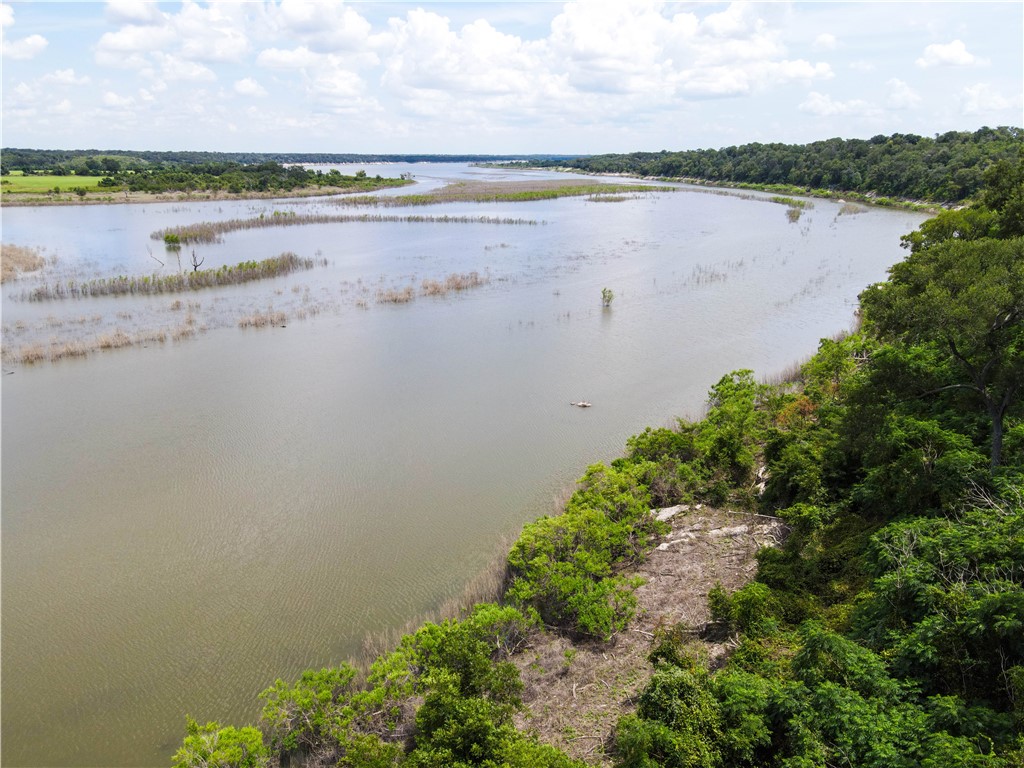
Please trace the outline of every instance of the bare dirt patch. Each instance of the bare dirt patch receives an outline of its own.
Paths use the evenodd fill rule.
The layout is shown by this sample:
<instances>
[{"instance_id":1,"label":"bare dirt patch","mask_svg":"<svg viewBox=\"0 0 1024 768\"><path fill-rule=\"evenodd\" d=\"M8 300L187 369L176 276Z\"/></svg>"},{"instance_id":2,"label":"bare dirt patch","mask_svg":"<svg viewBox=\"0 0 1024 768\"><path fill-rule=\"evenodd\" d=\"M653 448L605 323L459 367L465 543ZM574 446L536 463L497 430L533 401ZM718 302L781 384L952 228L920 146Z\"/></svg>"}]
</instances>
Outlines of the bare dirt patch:
<instances>
[{"instance_id":1,"label":"bare dirt patch","mask_svg":"<svg viewBox=\"0 0 1024 768\"><path fill-rule=\"evenodd\" d=\"M786 527L776 518L705 508L680 508L671 518L672 530L636 571L647 582L637 590L638 612L628 629L607 643L576 644L564 637L549 632L533 638L528 649L513 659L519 668L524 685L524 710L517 718L517 726L570 755L594 765L610 766L613 728L621 716L636 710L636 697L653 672L647 658L656 629L681 624L694 630L695 638L708 621L707 593L717 582L731 592L749 582L756 572L755 553L762 547L779 545ZM727 644L700 640L712 662L728 652Z\"/></svg>"}]
</instances>

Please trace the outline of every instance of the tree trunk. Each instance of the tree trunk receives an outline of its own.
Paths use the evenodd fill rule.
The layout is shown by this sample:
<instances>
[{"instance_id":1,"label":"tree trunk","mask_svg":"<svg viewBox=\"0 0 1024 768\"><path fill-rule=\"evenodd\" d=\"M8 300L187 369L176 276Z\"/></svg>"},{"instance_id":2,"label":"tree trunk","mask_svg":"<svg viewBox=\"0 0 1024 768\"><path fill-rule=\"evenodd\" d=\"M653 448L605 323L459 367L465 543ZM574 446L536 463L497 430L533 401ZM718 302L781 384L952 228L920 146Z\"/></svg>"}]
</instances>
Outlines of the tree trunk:
<instances>
[{"instance_id":1,"label":"tree trunk","mask_svg":"<svg viewBox=\"0 0 1024 768\"><path fill-rule=\"evenodd\" d=\"M1001 456L1003 437L1003 408L997 406L997 409L991 413L992 423L992 434L991 457L990 468L993 472L1001 465Z\"/></svg>"}]
</instances>

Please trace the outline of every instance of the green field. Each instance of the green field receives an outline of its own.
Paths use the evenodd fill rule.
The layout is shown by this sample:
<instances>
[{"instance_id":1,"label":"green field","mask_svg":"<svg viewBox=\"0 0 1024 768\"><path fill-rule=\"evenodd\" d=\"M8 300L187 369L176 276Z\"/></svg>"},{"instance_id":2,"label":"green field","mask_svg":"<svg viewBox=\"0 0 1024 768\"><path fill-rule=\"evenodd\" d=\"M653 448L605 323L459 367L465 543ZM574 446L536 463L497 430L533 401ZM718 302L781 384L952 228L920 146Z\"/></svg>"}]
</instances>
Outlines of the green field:
<instances>
[{"instance_id":1,"label":"green field","mask_svg":"<svg viewBox=\"0 0 1024 768\"><path fill-rule=\"evenodd\" d=\"M31 175L27 176L17 173L12 173L0 179L0 185L4 193L26 193L45 194L59 187L62 193L67 193L78 187L91 191L95 191L102 177L98 176L84 176L68 175L64 176L52 175Z\"/></svg>"}]
</instances>

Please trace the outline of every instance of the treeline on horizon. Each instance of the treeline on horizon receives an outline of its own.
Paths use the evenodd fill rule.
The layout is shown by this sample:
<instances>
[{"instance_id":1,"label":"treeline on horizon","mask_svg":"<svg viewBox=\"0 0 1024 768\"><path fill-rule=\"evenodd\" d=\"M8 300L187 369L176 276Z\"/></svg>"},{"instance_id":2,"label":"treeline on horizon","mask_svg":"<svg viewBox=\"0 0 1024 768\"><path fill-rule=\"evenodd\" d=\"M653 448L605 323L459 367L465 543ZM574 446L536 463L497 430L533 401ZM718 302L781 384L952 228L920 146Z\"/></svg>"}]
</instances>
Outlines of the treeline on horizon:
<instances>
[{"instance_id":1,"label":"treeline on horizon","mask_svg":"<svg viewBox=\"0 0 1024 768\"><path fill-rule=\"evenodd\" d=\"M540 162L553 159L571 159L577 155L536 154L405 154L310 153L209 152L205 151L144 151L109 149L53 150L22 148L3 148L0 152L0 173L7 174L13 171L62 175L105 175L113 170L141 171L150 168L163 168L230 163L249 165L271 162L285 164L325 164L516 161Z\"/></svg>"},{"instance_id":2,"label":"treeline on horizon","mask_svg":"<svg viewBox=\"0 0 1024 768\"><path fill-rule=\"evenodd\" d=\"M627 440L624 457L588 468L562 513L527 524L508 556L505 586L499 604L480 604L464 619L426 624L359 673L351 664L306 672L293 682L278 680L264 692L260 724L240 728L188 719L185 739L172 760L174 768L312 766L489 766L575 768L584 765L514 727L524 687L510 658L548 631L614 653L613 635L627 628L636 608L634 565L644 560L666 530L650 509L693 502L777 516L790 526L784 545L760 551L756 579L732 594L717 586L707 595L711 620L706 626L661 625L651 642L651 677L605 745L618 768L805 768L843 765L852 768L1015 768L1024 762L1024 333L1024 159L1000 161L985 171L977 203L943 212L903 239L909 255L860 295L861 327L845 337L827 339L789 382L758 383L749 369L726 374L711 390L705 418L647 430ZM730 645L725 662L709 663L702 639Z\"/></svg>"},{"instance_id":3,"label":"treeline on horizon","mask_svg":"<svg viewBox=\"0 0 1024 768\"><path fill-rule=\"evenodd\" d=\"M578 158L567 163L549 160L534 164L549 167L562 166L593 173L621 173L648 177L693 179L715 183L789 186L951 204L972 198L981 190L985 170L996 160L1018 158L1024 145L1024 130L1014 127L982 128L973 132L947 132L931 138L910 134L877 135L867 140L834 138L802 145L753 143L716 149L606 154Z\"/></svg>"}]
</instances>

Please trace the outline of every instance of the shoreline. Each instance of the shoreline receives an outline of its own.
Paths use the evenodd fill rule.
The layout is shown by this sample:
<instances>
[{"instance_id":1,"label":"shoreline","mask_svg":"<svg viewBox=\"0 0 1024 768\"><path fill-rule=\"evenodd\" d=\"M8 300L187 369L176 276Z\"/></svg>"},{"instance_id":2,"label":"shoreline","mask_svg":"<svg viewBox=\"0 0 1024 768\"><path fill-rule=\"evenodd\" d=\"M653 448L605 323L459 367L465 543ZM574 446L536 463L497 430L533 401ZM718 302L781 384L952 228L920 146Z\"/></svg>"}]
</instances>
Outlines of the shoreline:
<instances>
[{"instance_id":1,"label":"shoreline","mask_svg":"<svg viewBox=\"0 0 1024 768\"><path fill-rule=\"evenodd\" d=\"M936 214L942 210L958 207L917 200L889 197L881 197L853 191L837 191L810 188L781 184L763 184L721 181L714 181L693 177L680 177L650 176L630 173L589 171L570 167L545 167L525 166L515 166L527 170L539 170L599 177L623 178L654 182L672 183L717 189L753 191L821 199L828 199L840 202L854 202L881 208L894 208L924 213ZM503 168L507 166L489 165L484 167ZM964 201L963 208L970 204Z\"/></svg>"},{"instance_id":2,"label":"shoreline","mask_svg":"<svg viewBox=\"0 0 1024 768\"><path fill-rule=\"evenodd\" d=\"M80 198L73 193L63 193L42 199L35 193L17 193L5 192L0 195L0 207L56 207L139 204L286 199L298 199L316 197L335 197L347 195L368 194L366 190L353 190L337 187L319 187L276 191L234 193L221 191L152 193L146 192L124 192ZM394 189L409 185L407 182L380 187L369 195L382 189Z\"/></svg>"}]
</instances>

